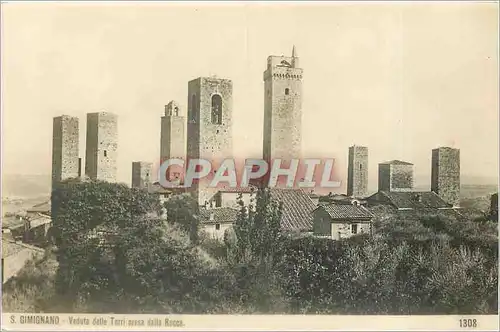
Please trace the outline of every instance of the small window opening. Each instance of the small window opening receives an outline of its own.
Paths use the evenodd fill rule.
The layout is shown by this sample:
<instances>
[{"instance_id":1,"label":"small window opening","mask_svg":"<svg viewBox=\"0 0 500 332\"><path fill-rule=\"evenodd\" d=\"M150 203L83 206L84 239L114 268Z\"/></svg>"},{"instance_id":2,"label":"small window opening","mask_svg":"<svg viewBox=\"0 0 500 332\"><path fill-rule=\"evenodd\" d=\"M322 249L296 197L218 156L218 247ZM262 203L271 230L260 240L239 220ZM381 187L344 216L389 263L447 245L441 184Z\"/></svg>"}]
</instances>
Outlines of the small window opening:
<instances>
[{"instance_id":1,"label":"small window opening","mask_svg":"<svg viewBox=\"0 0 500 332\"><path fill-rule=\"evenodd\" d=\"M285 91L285 95L289 95L289 88L286 88Z\"/></svg>"},{"instance_id":2,"label":"small window opening","mask_svg":"<svg viewBox=\"0 0 500 332\"><path fill-rule=\"evenodd\" d=\"M216 231L217 230L220 230L220 225L218 222L215 226Z\"/></svg>"},{"instance_id":3,"label":"small window opening","mask_svg":"<svg viewBox=\"0 0 500 332\"><path fill-rule=\"evenodd\" d=\"M222 99L220 95L214 95L212 98L212 107L211 122L214 124L222 124Z\"/></svg>"},{"instance_id":4,"label":"small window opening","mask_svg":"<svg viewBox=\"0 0 500 332\"><path fill-rule=\"evenodd\" d=\"M358 226L357 224L352 224L351 226L351 230L352 234L357 234L358 229L357 225Z\"/></svg>"},{"instance_id":5,"label":"small window opening","mask_svg":"<svg viewBox=\"0 0 500 332\"><path fill-rule=\"evenodd\" d=\"M104 157L107 157L107 152L108 151L104 150Z\"/></svg>"}]
</instances>

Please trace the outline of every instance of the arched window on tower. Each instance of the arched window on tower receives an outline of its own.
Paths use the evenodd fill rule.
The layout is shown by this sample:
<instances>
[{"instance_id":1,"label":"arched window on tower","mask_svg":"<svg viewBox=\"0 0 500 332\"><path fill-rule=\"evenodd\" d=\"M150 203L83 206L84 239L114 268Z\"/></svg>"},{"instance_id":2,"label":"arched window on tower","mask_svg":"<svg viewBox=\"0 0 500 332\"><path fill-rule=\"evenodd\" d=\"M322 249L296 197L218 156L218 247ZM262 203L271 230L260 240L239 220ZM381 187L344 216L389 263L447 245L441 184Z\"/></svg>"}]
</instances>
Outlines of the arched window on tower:
<instances>
[{"instance_id":1,"label":"arched window on tower","mask_svg":"<svg viewBox=\"0 0 500 332\"><path fill-rule=\"evenodd\" d=\"M285 95L289 95L289 88L286 88L285 91Z\"/></svg>"},{"instance_id":2,"label":"arched window on tower","mask_svg":"<svg viewBox=\"0 0 500 332\"><path fill-rule=\"evenodd\" d=\"M177 116L179 115L179 109L180 108L176 107L174 109L174 115Z\"/></svg>"},{"instance_id":3,"label":"arched window on tower","mask_svg":"<svg viewBox=\"0 0 500 332\"><path fill-rule=\"evenodd\" d=\"M196 102L196 95L193 94L191 98L190 119L191 122L196 122L196 115L197 111Z\"/></svg>"},{"instance_id":4,"label":"arched window on tower","mask_svg":"<svg viewBox=\"0 0 500 332\"><path fill-rule=\"evenodd\" d=\"M211 104L212 108L211 119L212 124L222 124L222 100L221 96L216 94L212 96L212 100Z\"/></svg>"}]
</instances>

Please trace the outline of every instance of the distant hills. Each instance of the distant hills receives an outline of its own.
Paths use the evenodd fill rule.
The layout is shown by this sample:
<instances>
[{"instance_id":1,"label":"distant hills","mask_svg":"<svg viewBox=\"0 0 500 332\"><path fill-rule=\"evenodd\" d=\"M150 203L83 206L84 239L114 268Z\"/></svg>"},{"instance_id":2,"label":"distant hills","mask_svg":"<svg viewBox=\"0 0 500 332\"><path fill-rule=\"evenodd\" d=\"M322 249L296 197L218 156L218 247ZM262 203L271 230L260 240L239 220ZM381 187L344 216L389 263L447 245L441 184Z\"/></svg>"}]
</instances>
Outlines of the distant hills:
<instances>
[{"instance_id":1,"label":"distant hills","mask_svg":"<svg viewBox=\"0 0 500 332\"><path fill-rule=\"evenodd\" d=\"M51 175L31 175L9 174L2 174L2 200L9 199L28 199L40 197L46 197L50 196L51 186Z\"/></svg>"},{"instance_id":2,"label":"distant hills","mask_svg":"<svg viewBox=\"0 0 500 332\"><path fill-rule=\"evenodd\" d=\"M2 174L2 200L25 199L30 199L42 197L49 197L51 188L51 174L32 175L10 174ZM461 196L468 198L489 195L498 191L497 183L497 179L485 177L471 176L462 176L461 180L462 184ZM416 180L417 184L415 190L430 190L430 184L426 185L418 185L418 183L426 183L417 178ZM369 191L377 191L376 184L374 188Z\"/></svg>"}]
</instances>

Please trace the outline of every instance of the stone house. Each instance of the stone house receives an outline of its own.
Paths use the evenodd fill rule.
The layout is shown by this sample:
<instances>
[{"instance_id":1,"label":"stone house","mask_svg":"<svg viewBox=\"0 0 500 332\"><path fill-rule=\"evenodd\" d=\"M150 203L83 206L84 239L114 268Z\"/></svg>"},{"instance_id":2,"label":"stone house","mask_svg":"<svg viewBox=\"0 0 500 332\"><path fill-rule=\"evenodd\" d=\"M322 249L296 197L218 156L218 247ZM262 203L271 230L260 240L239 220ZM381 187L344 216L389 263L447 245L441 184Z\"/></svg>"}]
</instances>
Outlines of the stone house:
<instances>
[{"instance_id":1,"label":"stone house","mask_svg":"<svg viewBox=\"0 0 500 332\"><path fill-rule=\"evenodd\" d=\"M200 230L204 232L211 238L216 239L221 241L224 239L224 235L226 231L233 226L237 219L238 210L233 208L227 207L220 207L208 209L204 207L200 209L199 218L200 216Z\"/></svg>"},{"instance_id":2,"label":"stone house","mask_svg":"<svg viewBox=\"0 0 500 332\"><path fill-rule=\"evenodd\" d=\"M407 220L420 221L423 216L440 216L457 221L472 221L486 218L483 213L474 209L455 207L451 204L446 202L438 195L432 191L392 192L384 191L380 191L367 198L367 207L375 216L374 220L379 220L391 216Z\"/></svg>"},{"instance_id":3,"label":"stone house","mask_svg":"<svg viewBox=\"0 0 500 332\"><path fill-rule=\"evenodd\" d=\"M258 189L253 185L251 184L247 187L225 187L218 190L209 201L209 207L225 207L238 208L238 198L240 193L245 206L249 205L252 195L254 196Z\"/></svg>"},{"instance_id":4,"label":"stone house","mask_svg":"<svg viewBox=\"0 0 500 332\"><path fill-rule=\"evenodd\" d=\"M35 205L26 211L25 226L25 231L23 239L24 242L33 244L38 245L45 245L49 240L49 232L52 226L51 211L51 202L49 199L48 201Z\"/></svg>"},{"instance_id":5,"label":"stone house","mask_svg":"<svg viewBox=\"0 0 500 332\"><path fill-rule=\"evenodd\" d=\"M319 205L313 212L313 232L314 236L331 238L335 240L339 240L343 238L347 238L359 234L371 234L371 223L373 215L368 209L356 203L354 204L340 204L330 203L332 204Z\"/></svg>"},{"instance_id":6,"label":"stone house","mask_svg":"<svg viewBox=\"0 0 500 332\"><path fill-rule=\"evenodd\" d=\"M411 210L434 209L453 209L452 205L447 203L434 192L430 191L417 191L405 192L383 191L379 191L367 198L367 202L368 206L383 205L388 205L400 210Z\"/></svg>"},{"instance_id":7,"label":"stone house","mask_svg":"<svg viewBox=\"0 0 500 332\"><path fill-rule=\"evenodd\" d=\"M309 193L301 189L281 188L270 188L270 193L271 199L278 203L282 203L282 213L281 226L284 231L293 232L312 232L312 212L316 207L315 202L310 198ZM219 207L211 208L211 204L204 209L207 211L218 209L229 208L233 209L237 207L236 200L240 192L246 205L252 195L255 195L256 187L252 187L252 189L246 188L236 188L236 190L226 189L220 190L213 196Z\"/></svg>"}]
</instances>

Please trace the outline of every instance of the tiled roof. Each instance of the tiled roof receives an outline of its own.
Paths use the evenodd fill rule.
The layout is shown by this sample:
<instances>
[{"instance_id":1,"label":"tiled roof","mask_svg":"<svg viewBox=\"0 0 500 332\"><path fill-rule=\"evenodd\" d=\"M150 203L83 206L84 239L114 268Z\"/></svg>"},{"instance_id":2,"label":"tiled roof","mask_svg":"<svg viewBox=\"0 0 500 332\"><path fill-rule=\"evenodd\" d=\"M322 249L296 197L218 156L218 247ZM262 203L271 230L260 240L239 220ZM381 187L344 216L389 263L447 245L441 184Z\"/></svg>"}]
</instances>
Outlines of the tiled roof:
<instances>
[{"instance_id":1,"label":"tiled roof","mask_svg":"<svg viewBox=\"0 0 500 332\"><path fill-rule=\"evenodd\" d=\"M390 160L392 161L383 162L379 164L384 164L401 165L413 165L412 163L399 160Z\"/></svg>"},{"instance_id":2,"label":"tiled roof","mask_svg":"<svg viewBox=\"0 0 500 332\"><path fill-rule=\"evenodd\" d=\"M403 209L440 208L451 208L451 205L448 204L443 200L434 192L430 191L420 192L397 192L379 191L379 192L369 197L368 200L374 202L383 200L393 205L399 209Z\"/></svg>"},{"instance_id":3,"label":"tiled roof","mask_svg":"<svg viewBox=\"0 0 500 332\"><path fill-rule=\"evenodd\" d=\"M362 206L349 205L339 204L331 204L327 205L322 205L316 209L322 209L326 211L333 220L367 220L371 219L374 215L372 213Z\"/></svg>"},{"instance_id":4,"label":"tiled roof","mask_svg":"<svg viewBox=\"0 0 500 332\"><path fill-rule=\"evenodd\" d=\"M229 187L229 186L218 189L218 192L225 193L250 193L255 192L258 190L257 186L250 184L246 187Z\"/></svg>"},{"instance_id":5,"label":"tiled roof","mask_svg":"<svg viewBox=\"0 0 500 332\"><path fill-rule=\"evenodd\" d=\"M35 205L27 210L27 212L37 213L41 213L49 215L51 214L51 200L48 200L48 201L38 204Z\"/></svg>"},{"instance_id":6,"label":"tiled roof","mask_svg":"<svg viewBox=\"0 0 500 332\"><path fill-rule=\"evenodd\" d=\"M13 229L21 227L24 227L25 222L23 218L23 220L18 219L20 218L15 216L10 216L8 217L2 217L2 228L6 228Z\"/></svg>"},{"instance_id":7,"label":"tiled roof","mask_svg":"<svg viewBox=\"0 0 500 332\"><path fill-rule=\"evenodd\" d=\"M212 208L208 209L204 208L200 208L200 223L222 223L235 222L237 218L238 210L232 208L226 207L219 207L217 208ZM213 214L213 220L209 217Z\"/></svg>"},{"instance_id":8,"label":"tiled roof","mask_svg":"<svg viewBox=\"0 0 500 332\"><path fill-rule=\"evenodd\" d=\"M160 185L159 182L154 182L156 183L153 183L148 186L148 192L152 194L170 194L172 193L174 188L165 188Z\"/></svg>"},{"instance_id":9,"label":"tiled roof","mask_svg":"<svg viewBox=\"0 0 500 332\"><path fill-rule=\"evenodd\" d=\"M29 219L30 223L30 227L33 228L38 227L42 225L50 224L52 221L50 217L46 215L39 213L38 214L30 216Z\"/></svg>"},{"instance_id":10,"label":"tiled roof","mask_svg":"<svg viewBox=\"0 0 500 332\"><path fill-rule=\"evenodd\" d=\"M271 198L278 202L282 202L283 206L282 213L281 227L286 230L294 230L303 231L312 229L312 211L317 207L305 191L301 189L270 188Z\"/></svg>"}]
</instances>

